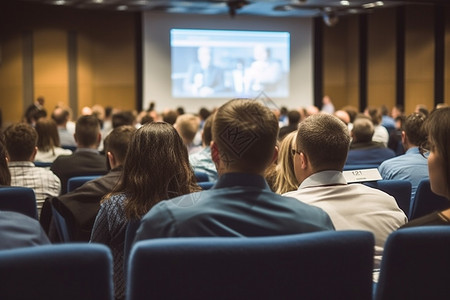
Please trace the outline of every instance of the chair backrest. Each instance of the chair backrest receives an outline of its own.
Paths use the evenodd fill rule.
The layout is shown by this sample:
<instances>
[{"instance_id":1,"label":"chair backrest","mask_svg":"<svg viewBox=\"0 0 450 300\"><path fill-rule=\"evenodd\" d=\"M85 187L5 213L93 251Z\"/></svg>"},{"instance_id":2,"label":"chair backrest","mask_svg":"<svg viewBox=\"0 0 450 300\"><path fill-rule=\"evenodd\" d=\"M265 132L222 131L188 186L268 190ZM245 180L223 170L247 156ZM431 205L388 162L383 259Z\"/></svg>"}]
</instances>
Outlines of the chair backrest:
<instances>
[{"instance_id":1,"label":"chair backrest","mask_svg":"<svg viewBox=\"0 0 450 300\"><path fill-rule=\"evenodd\" d=\"M0 210L12 211L21 213L38 220L37 204L35 194L33 189L25 187L11 187L0 187Z\"/></svg>"},{"instance_id":2,"label":"chair backrest","mask_svg":"<svg viewBox=\"0 0 450 300\"><path fill-rule=\"evenodd\" d=\"M73 234L74 218L72 214L69 209L67 209L65 205L63 205L59 199L55 197L50 199L53 220L59 237L59 241L64 243L68 243L72 241Z\"/></svg>"},{"instance_id":3,"label":"chair backrest","mask_svg":"<svg viewBox=\"0 0 450 300\"><path fill-rule=\"evenodd\" d=\"M404 180L377 180L379 181L364 182L363 184L383 191L387 193L395 198L398 205L404 212L406 216L409 216L409 212L411 199L411 192L412 186L410 181Z\"/></svg>"},{"instance_id":4,"label":"chair backrest","mask_svg":"<svg viewBox=\"0 0 450 300\"><path fill-rule=\"evenodd\" d=\"M67 186L67 192L70 192L74 190L82 185L88 181L95 179L100 177L102 175L90 175L86 176L75 176L68 179Z\"/></svg>"},{"instance_id":5,"label":"chair backrest","mask_svg":"<svg viewBox=\"0 0 450 300\"><path fill-rule=\"evenodd\" d=\"M127 225L125 234L124 251L124 274L126 274L128 270L128 260L130 253L134 240L136 233L136 232L140 225L140 220L130 220Z\"/></svg>"},{"instance_id":6,"label":"chair backrest","mask_svg":"<svg viewBox=\"0 0 450 300\"><path fill-rule=\"evenodd\" d=\"M52 166L52 162L43 162L35 161L34 163L36 167L50 168Z\"/></svg>"},{"instance_id":7,"label":"chair backrest","mask_svg":"<svg viewBox=\"0 0 450 300\"><path fill-rule=\"evenodd\" d=\"M154 299L337 299L371 299L374 238L372 233L365 231L326 231L293 235L264 237L215 237L155 239L137 242L132 248L128 267L127 300Z\"/></svg>"},{"instance_id":8,"label":"chair backrest","mask_svg":"<svg viewBox=\"0 0 450 300\"><path fill-rule=\"evenodd\" d=\"M48 245L0 251L0 294L2 299L16 300L30 299L63 300L113 300L112 267L112 257L110 249L104 245L83 243L73 244Z\"/></svg>"},{"instance_id":9,"label":"chair backrest","mask_svg":"<svg viewBox=\"0 0 450 300\"><path fill-rule=\"evenodd\" d=\"M194 174L197 180L197 182L205 182L209 181L209 178L207 173L199 171L194 171Z\"/></svg>"},{"instance_id":10,"label":"chair backrest","mask_svg":"<svg viewBox=\"0 0 450 300\"><path fill-rule=\"evenodd\" d=\"M429 179L423 179L419 184L416 191L415 195L411 203L410 210L409 219L411 220L425 215L433 212L443 210L450 207L450 202L444 197L439 196L432 192Z\"/></svg>"},{"instance_id":11,"label":"chair backrest","mask_svg":"<svg viewBox=\"0 0 450 300\"><path fill-rule=\"evenodd\" d=\"M401 229L393 232L387 239L384 249L379 278L375 290L375 300L392 299L440 299L448 297L450 290L449 284L450 280L450 272L448 271L450 266L450 226L421 226Z\"/></svg>"},{"instance_id":12,"label":"chair backrest","mask_svg":"<svg viewBox=\"0 0 450 300\"><path fill-rule=\"evenodd\" d=\"M360 170L367 169L378 168L379 164L365 164L357 165L345 164L343 168L344 171L353 170Z\"/></svg>"},{"instance_id":13,"label":"chair backrest","mask_svg":"<svg viewBox=\"0 0 450 300\"><path fill-rule=\"evenodd\" d=\"M201 190L207 190L211 188L215 183L216 182L207 181L209 182L200 182L196 183L203 189Z\"/></svg>"}]
</instances>

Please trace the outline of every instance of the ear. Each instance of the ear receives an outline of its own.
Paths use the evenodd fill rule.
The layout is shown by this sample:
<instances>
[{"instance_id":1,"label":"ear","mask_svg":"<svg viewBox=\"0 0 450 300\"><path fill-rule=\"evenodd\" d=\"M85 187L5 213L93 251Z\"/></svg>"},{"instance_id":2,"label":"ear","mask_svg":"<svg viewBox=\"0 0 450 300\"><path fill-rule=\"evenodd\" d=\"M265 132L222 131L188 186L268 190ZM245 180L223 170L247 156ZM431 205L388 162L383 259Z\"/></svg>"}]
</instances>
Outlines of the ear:
<instances>
[{"instance_id":1,"label":"ear","mask_svg":"<svg viewBox=\"0 0 450 300\"><path fill-rule=\"evenodd\" d=\"M217 146L214 142L215 141L211 141L210 145L211 151L211 157L213 161L216 165L220 163L220 154L219 150Z\"/></svg>"},{"instance_id":2,"label":"ear","mask_svg":"<svg viewBox=\"0 0 450 300\"><path fill-rule=\"evenodd\" d=\"M99 131L97 139L97 146L100 145L102 137L101 138L101 134Z\"/></svg>"},{"instance_id":3,"label":"ear","mask_svg":"<svg viewBox=\"0 0 450 300\"><path fill-rule=\"evenodd\" d=\"M273 155L271 162L271 164L276 163L278 158L279 150L278 146L275 146L274 152Z\"/></svg>"},{"instance_id":4,"label":"ear","mask_svg":"<svg viewBox=\"0 0 450 300\"><path fill-rule=\"evenodd\" d=\"M36 154L37 154L38 149L37 145L36 148L35 146L32 154L30 158L30 161L34 162Z\"/></svg>"},{"instance_id":5,"label":"ear","mask_svg":"<svg viewBox=\"0 0 450 300\"><path fill-rule=\"evenodd\" d=\"M117 162L113 153L108 151L107 154L107 156L111 169L115 168L117 164Z\"/></svg>"},{"instance_id":6,"label":"ear","mask_svg":"<svg viewBox=\"0 0 450 300\"><path fill-rule=\"evenodd\" d=\"M407 137L405 131L401 131L401 140L404 145L407 141Z\"/></svg>"},{"instance_id":7,"label":"ear","mask_svg":"<svg viewBox=\"0 0 450 300\"><path fill-rule=\"evenodd\" d=\"M303 170L308 168L309 164L309 160L307 156L302 152L300 152L299 156L300 162L300 166L302 170L303 168Z\"/></svg>"}]
</instances>

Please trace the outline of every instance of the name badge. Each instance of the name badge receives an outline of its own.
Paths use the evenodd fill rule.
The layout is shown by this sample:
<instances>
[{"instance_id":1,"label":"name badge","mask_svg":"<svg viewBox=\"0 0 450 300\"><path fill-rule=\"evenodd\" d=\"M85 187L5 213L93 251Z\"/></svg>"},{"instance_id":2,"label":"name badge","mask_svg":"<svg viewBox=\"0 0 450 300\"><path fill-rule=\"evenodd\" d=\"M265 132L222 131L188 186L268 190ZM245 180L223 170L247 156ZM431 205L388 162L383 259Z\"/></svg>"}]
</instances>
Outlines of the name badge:
<instances>
[{"instance_id":1,"label":"name badge","mask_svg":"<svg viewBox=\"0 0 450 300\"><path fill-rule=\"evenodd\" d=\"M359 182L374 181L381 180L382 178L377 168L370 168L372 169L367 169L353 170L343 171L343 174L348 184L349 183Z\"/></svg>"}]
</instances>

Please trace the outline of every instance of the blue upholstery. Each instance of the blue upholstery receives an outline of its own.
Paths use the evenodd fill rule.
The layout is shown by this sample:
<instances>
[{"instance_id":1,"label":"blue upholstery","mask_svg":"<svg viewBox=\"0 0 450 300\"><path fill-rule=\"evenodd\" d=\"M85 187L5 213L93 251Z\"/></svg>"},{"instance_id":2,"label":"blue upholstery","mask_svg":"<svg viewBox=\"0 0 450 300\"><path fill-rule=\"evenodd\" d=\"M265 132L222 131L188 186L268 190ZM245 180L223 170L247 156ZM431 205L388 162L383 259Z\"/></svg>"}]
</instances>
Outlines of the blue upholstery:
<instances>
[{"instance_id":1,"label":"blue upholstery","mask_svg":"<svg viewBox=\"0 0 450 300\"><path fill-rule=\"evenodd\" d=\"M375 300L394 299L445 299L449 296L450 286L450 274L449 270L450 266L450 226L421 226L401 229L393 232L388 238L385 245L378 282L375 291Z\"/></svg>"},{"instance_id":2,"label":"blue upholstery","mask_svg":"<svg viewBox=\"0 0 450 300\"><path fill-rule=\"evenodd\" d=\"M54 224L56 228L59 237L59 241L67 243L72 241L73 232L74 220L72 213L62 204L58 198L55 197L50 199L52 213Z\"/></svg>"},{"instance_id":3,"label":"blue upholstery","mask_svg":"<svg viewBox=\"0 0 450 300\"><path fill-rule=\"evenodd\" d=\"M128 260L131 249L133 244L137 229L139 228L140 224L140 220L133 220L128 222L126 229L124 247L124 274L126 274L128 269Z\"/></svg>"},{"instance_id":4,"label":"blue upholstery","mask_svg":"<svg viewBox=\"0 0 450 300\"><path fill-rule=\"evenodd\" d=\"M0 251L0 294L2 299L14 300L33 299L58 300L113 300L112 267L112 255L108 247L98 244L79 243L72 244L48 245Z\"/></svg>"},{"instance_id":5,"label":"blue upholstery","mask_svg":"<svg viewBox=\"0 0 450 300\"><path fill-rule=\"evenodd\" d=\"M411 192L412 186L410 182L406 180L377 180L379 181L364 182L365 185L381 190L389 194L395 198L398 205L404 212L406 216L409 216L409 211L411 199Z\"/></svg>"},{"instance_id":6,"label":"blue upholstery","mask_svg":"<svg viewBox=\"0 0 450 300\"><path fill-rule=\"evenodd\" d=\"M127 300L160 299L356 299L360 300L371 299L374 238L372 233L364 231L325 231L294 235L263 237L215 237L155 239L137 242L131 250L128 272Z\"/></svg>"},{"instance_id":7,"label":"blue upholstery","mask_svg":"<svg viewBox=\"0 0 450 300\"><path fill-rule=\"evenodd\" d=\"M101 176L102 175L90 175L88 176L78 176L72 177L68 179L67 188L67 192L70 192L74 190L82 185L86 182L97 178Z\"/></svg>"},{"instance_id":8,"label":"blue upholstery","mask_svg":"<svg viewBox=\"0 0 450 300\"><path fill-rule=\"evenodd\" d=\"M208 177L207 173L199 171L195 171L194 173L197 180L197 182L205 182L209 181L209 177Z\"/></svg>"},{"instance_id":9,"label":"blue upholstery","mask_svg":"<svg viewBox=\"0 0 450 300\"><path fill-rule=\"evenodd\" d=\"M206 182L200 182L196 183L204 190L207 190L211 188L215 183L215 182L208 181Z\"/></svg>"},{"instance_id":10,"label":"blue upholstery","mask_svg":"<svg viewBox=\"0 0 450 300\"><path fill-rule=\"evenodd\" d=\"M0 210L12 211L21 213L38 220L37 204L34 191L30 188L24 187L0 187Z\"/></svg>"},{"instance_id":11,"label":"blue upholstery","mask_svg":"<svg viewBox=\"0 0 450 300\"><path fill-rule=\"evenodd\" d=\"M52 164L52 162L41 162L35 161L34 163L36 167L50 168Z\"/></svg>"},{"instance_id":12,"label":"blue upholstery","mask_svg":"<svg viewBox=\"0 0 450 300\"><path fill-rule=\"evenodd\" d=\"M425 215L433 212L443 210L450 207L450 201L443 197L437 195L431 191L430 183L429 179L423 179L419 184L417 188L415 196L411 203L410 210L409 219L411 220Z\"/></svg>"}]
</instances>

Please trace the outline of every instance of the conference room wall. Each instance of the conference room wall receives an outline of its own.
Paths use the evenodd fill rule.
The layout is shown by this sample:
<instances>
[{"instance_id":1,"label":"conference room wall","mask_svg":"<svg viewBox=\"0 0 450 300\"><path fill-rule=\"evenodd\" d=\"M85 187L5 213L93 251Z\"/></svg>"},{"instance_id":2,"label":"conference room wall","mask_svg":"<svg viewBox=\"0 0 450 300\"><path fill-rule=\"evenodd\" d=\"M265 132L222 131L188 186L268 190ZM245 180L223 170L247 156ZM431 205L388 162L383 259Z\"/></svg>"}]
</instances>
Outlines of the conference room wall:
<instances>
[{"instance_id":1,"label":"conference room wall","mask_svg":"<svg viewBox=\"0 0 450 300\"><path fill-rule=\"evenodd\" d=\"M44 96L46 109L50 111L58 104L71 105L75 118L84 106L91 106L95 104L108 105L124 109L134 109L136 105L136 29L136 19L140 14L132 13L108 12L74 9L29 3L5 3L0 3L0 46L1 50L0 65L0 107L2 111L4 125L21 120L24 109L39 96Z\"/></svg>"}]
</instances>

